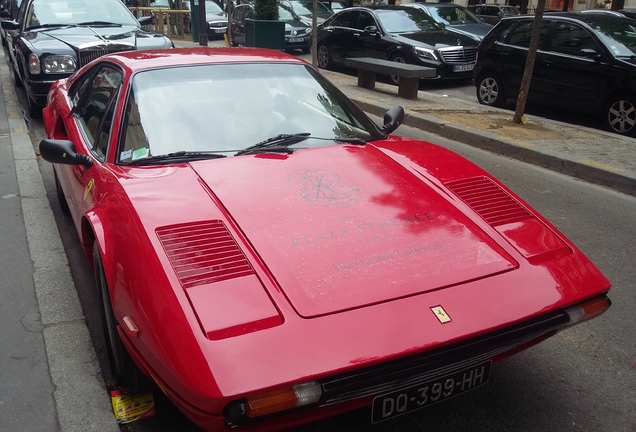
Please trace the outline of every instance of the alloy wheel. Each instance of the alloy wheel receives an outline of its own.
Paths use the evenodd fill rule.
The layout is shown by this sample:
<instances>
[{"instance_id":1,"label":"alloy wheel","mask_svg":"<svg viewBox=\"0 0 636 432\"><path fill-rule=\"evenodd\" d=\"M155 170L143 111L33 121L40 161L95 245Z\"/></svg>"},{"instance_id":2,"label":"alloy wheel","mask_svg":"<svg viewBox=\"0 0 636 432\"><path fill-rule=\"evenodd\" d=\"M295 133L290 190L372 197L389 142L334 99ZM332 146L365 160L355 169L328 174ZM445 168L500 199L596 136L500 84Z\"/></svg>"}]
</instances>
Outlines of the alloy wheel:
<instances>
[{"instance_id":1,"label":"alloy wheel","mask_svg":"<svg viewBox=\"0 0 636 432\"><path fill-rule=\"evenodd\" d=\"M636 126L636 108L631 100L619 99L610 105L607 114L607 121L611 130L622 135L628 135L633 134Z\"/></svg>"}]
</instances>

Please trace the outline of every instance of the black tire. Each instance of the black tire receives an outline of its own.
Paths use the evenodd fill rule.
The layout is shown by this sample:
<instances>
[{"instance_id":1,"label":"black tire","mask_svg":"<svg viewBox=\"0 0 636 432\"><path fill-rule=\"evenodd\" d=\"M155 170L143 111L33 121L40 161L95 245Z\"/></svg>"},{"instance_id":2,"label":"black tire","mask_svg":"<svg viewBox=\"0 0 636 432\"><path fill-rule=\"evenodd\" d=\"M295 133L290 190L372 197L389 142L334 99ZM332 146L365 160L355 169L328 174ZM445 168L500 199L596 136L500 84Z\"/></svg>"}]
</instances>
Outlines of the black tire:
<instances>
[{"instance_id":1,"label":"black tire","mask_svg":"<svg viewBox=\"0 0 636 432\"><path fill-rule=\"evenodd\" d=\"M17 69L20 66L17 66L12 63L10 63L11 72L12 78L13 83L16 88L21 88L25 87L20 77L19 73Z\"/></svg>"},{"instance_id":2,"label":"black tire","mask_svg":"<svg viewBox=\"0 0 636 432\"><path fill-rule=\"evenodd\" d=\"M324 69L329 69L327 70L333 69L333 62L331 54L329 47L325 43L321 43L318 47L317 56L317 61L318 67Z\"/></svg>"},{"instance_id":3,"label":"black tire","mask_svg":"<svg viewBox=\"0 0 636 432\"><path fill-rule=\"evenodd\" d=\"M392 61L405 64L407 63L406 59L401 55L395 55L391 58L391 62ZM399 76L395 75L390 75L389 78L391 82L395 85L399 85Z\"/></svg>"},{"instance_id":4,"label":"black tire","mask_svg":"<svg viewBox=\"0 0 636 432\"><path fill-rule=\"evenodd\" d=\"M57 199L59 204L62 211L64 215L70 215L70 210L68 204L66 200L57 174L54 169L54 177Z\"/></svg>"},{"instance_id":5,"label":"black tire","mask_svg":"<svg viewBox=\"0 0 636 432\"><path fill-rule=\"evenodd\" d=\"M93 248L93 255L95 282L98 293L101 303L101 315L104 334L110 369L115 381L117 387L129 394L137 394L150 391L152 387L150 380L138 369L124 345L117 330L118 324L113 311L111 301L98 244L95 242Z\"/></svg>"},{"instance_id":6,"label":"black tire","mask_svg":"<svg viewBox=\"0 0 636 432\"><path fill-rule=\"evenodd\" d=\"M608 130L615 133L626 136L634 136L636 133L636 99L630 95L621 95L612 98L606 105L604 112L604 123Z\"/></svg>"},{"instance_id":7,"label":"black tire","mask_svg":"<svg viewBox=\"0 0 636 432\"><path fill-rule=\"evenodd\" d=\"M37 119L42 117L42 111L43 107L35 103L35 102L27 93L27 104L28 112L29 116L33 119Z\"/></svg>"},{"instance_id":8,"label":"black tire","mask_svg":"<svg viewBox=\"0 0 636 432\"><path fill-rule=\"evenodd\" d=\"M479 103L484 105L498 107L503 107L507 99L505 93L501 78L496 73L490 72L486 72L478 77L476 88L476 93Z\"/></svg>"}]
</instances>

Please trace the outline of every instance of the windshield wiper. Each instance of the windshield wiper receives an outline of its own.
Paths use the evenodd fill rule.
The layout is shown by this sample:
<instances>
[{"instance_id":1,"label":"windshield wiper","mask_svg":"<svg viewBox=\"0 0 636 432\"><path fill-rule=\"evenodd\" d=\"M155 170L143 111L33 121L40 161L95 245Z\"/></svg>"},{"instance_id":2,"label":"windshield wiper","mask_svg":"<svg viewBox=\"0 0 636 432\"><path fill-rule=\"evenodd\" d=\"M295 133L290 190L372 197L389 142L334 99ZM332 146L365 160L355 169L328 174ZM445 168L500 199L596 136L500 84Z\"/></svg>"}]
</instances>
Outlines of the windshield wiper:
<instances>
[{"instance_id":1,"label":"windshield wiper","mask_svg":"<svg viewBox=\"0 0 636 432\"><path fill-rule=\"evenodd\" d=\"M275 152L293 153L293 150L287 147L308 139L321 140L343 143L363 145L367 142L361 138L341 137L333 137L329 138L325 137L316 137L307 132L303 133L289 134L280 134L246 148L235 153L235 156L257 153L265 150Z\"/></svg>"},{"instance_id":2,"label":"windshield wiper","mask_svg":"<svg viewBox=\"0 0 636 432\"><path fill-rule=\"evenodd\" d=\"M85 22L79 23L76 25L83 26L109 26L122 27L122 24L105 21L89 21Z\"/></svg>"},{"instance_id":3,"label":"windshield wiper","mask_svg":"<svg viewBox=\"0 0 636 432\"><path fill-rule=\"evenodd\" d=\"M42 24L34 25L25 29L25 30L29 31L37 29L56 28L63 28L74 27L74 25L70 24L49 23L47 24Z\"/></svg>"},{"instance_id":4,"label":"windshield wiper","mask_svg":"<svg viewBox=\"0 0 636 432\"><path fill-rule=\"evenodd\" d=\"M298 133L296 134L280 134L269 138L263 141L257 143L235 153L235 156L243 155L247 154L258 153L262 150L291 153L294 152L287 147L296 144L309 138L311 133Z\"/></svg>"},{"instance_id":5,"label":"windshield wiper","mask_svg":"<svg viewBox=\"0 0 636 432\"><path fill-rule=\"evenodd\" d=\"M130 162L125 162L126 165L149 165L162 163L167 161L172 162L180 162L184 161L187 162L195 160L201 160L227 157L224 155L213 152L202 152L180 151L162 155L157 155L135 160Z\"/></svg>"}]
</instances>

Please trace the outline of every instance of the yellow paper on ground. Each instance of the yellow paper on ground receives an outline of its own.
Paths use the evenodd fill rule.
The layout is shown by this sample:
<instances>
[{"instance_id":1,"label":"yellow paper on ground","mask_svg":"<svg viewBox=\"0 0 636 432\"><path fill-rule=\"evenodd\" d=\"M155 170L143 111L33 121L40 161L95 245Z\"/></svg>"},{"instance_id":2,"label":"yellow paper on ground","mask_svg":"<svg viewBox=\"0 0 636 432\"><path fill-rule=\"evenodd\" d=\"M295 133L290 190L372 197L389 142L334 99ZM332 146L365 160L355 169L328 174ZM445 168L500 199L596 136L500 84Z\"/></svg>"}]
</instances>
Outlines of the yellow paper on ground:
<instances>
[{"instance_id":1,"label":"yellow paper on ground","mask_svg":"<svg viewBox=\"0 0 636 432\"><path fill-rule=\"evenodd\" d=\"M127 395L118 390L111 391L111 399L114 413L118 423L123 424L133 422L137 420L149 417L155 414L155 408L153 395L152 392L138 395Z\"/></svg>"}]
</instances>

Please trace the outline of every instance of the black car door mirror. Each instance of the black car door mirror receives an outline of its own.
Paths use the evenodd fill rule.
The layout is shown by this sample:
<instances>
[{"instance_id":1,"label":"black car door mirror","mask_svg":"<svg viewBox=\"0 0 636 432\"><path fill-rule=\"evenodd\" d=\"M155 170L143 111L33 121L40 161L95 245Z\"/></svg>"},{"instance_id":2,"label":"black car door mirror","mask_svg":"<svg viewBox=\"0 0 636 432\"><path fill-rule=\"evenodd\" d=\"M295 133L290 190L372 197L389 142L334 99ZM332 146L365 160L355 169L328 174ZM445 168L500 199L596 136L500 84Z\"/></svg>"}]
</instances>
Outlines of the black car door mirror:
<instances>
[{"instance_id":1,"label":"black car door mirror","mask_svg":"<svg viewBox=\"0 0 636 432\"><path fill-rule=\"evenodd\" d=\"M364 28L364 33L367 34L372 35L376 35L380 32L378 32L378 28L375 26L368 26Z\"/></svg>"},{"instance_id":2,"label":"black car door mirror","mask_svg":"<svg viewBox=\"0 0 636 432\"><path fill-rule=\"evenodd\" d=\"M595 49L591 48L585 48L580 50L581 56L587 58L595 59L598 60L601 58L601 54L596 51Z\"/></svg>"},{"instance_id":3,"label":"black car door mirror","mask_svg":"<svg viewBox=\"0 0 636 432\"><path fill-rule=\"evenodd\" d=\"M396 130L402 123L404 118L405 113L403 107L398 105L388 110L384 115L383 121L383 125L381 129L383 133L389 134Z\"/></svg>"},{"instance_id":4,"label":"black car door mirror","mask_svg":"<svg viewBox=\"0 0 636 432\"><path fill-rule=\"evenodd\" d=\"M19 29L20 26L18 22L10 20L1 20L0 25L3 29L8 30L15 30Z\"/></svg>"},{"instance_id":5,"label":"black car door mirror","mask_svg":"<svg viewBox=\"0 0 636 432\"><path fill-rule=\"evenodd\" d=\"M92 161L88 156L77 153L74 145L71 141L65 140L44 139L40 142L39 147L40 154L44 160L53 163L72 165L82 165L88 168L92 167Z\"/></svg>"}]
</instances>

